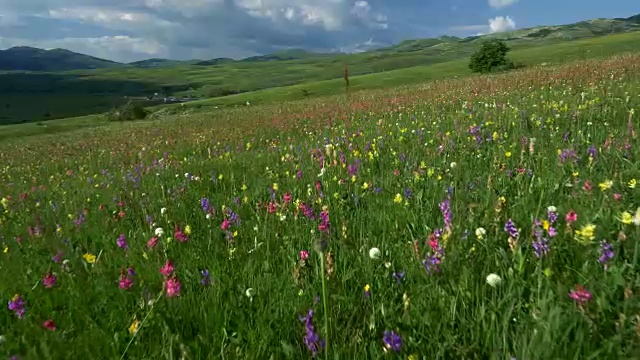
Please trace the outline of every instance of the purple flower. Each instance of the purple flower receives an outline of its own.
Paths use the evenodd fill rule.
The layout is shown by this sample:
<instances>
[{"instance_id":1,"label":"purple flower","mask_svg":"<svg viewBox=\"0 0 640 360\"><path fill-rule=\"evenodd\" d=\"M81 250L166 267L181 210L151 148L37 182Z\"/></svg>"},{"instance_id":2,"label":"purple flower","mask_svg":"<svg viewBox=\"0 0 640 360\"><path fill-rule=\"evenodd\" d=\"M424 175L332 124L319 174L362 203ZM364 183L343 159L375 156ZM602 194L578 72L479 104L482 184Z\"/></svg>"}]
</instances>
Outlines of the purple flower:
<instances>
[{"instance_id":1,"label":"purple flower","mask_svg":"<svg viewBox=\"0 0 640 360\"><path fill-rule=\"evenodd\" d=\"M599 251L600 256L598 260L599 262L603 264L604 270L608 269L609 262L615 255L612 245L606 242L607 241L602 241L601 244Z\"/></svg>"},{"instance_id":2,"label":"purple flower","mask_svg":"<svg viewBox=\"0 0 640 360\"><path fill-rule=\"evenodd\" d=\"M450 208L450 200L447 196L447 198L439 204L439 208L443 215L444 219L445 228L447 229L451 229L452 221L452 216Z\"/></svg>"},{"instance_id":3,"label":"purple flower","mask_svg":"<svg viewBox=\"0 0 640 360\"><path fill-rule=\"evenodd\" d=\"M410 189L409 188L405 188L404 191L405 196L408 200L409 199L412 197L412 193Z\"/></svg>"},{"instance_id":4,"label":"purple flower","mask_svg":"<svg viewBox=\"0 0 640 360\"><path fill-rule=\"evenodd\" d=\"M128 249L128 246L126 241L126 237L124 234L120 234L120 235L117 240L117 246L124 249Z\"/></svg>"},{"instance_id":5,"label":"purple flower","mask_svg":"<svg viewBox=\"0 0 640 360\"><path fill-rule=\"evenodd\" d=\"M300 321L305 322L305 331L304 342L307 347L311 353L314 358L318 353L321 348L324 348L325 344L324 340L321 339L316 331L314 326L312 322L313 315L313 311L314 310L310 309L305 317L299 316Z\"/></svg>"},{"instance_id":6,"label":"purple flower","mask_svg":"<svg viewBox=\"0 0 640 360\"><path fill-rule=\"evenodd\" d=\"M206 286L211 284L210 274L209 270L206 269L201 271L202 278L201 280L201 284Z\"/></svg>"},{"instance_id":7,"label":"purple flower","mask_svg":"<svg viewBox=\"0 0 640 360\"><path fill-rule=\"evenodd\" d=\"M508 220L505 225L504 230L504 231L508 233L510 237L515 239L519 237L519 232L515 224L512 220L513 219L508 219Z\"/></svg>"},{"instance_id":8,"label":"purple flower","mask_svg":"<svg viewBox=\"0 0 640 360\"><path fill-rule=\"evenodd\" d=\"M205 198L202 198L200 203L202 208L205 213L210 213L211 208L209 199Z\"/></svg>"},{"instance_id":9,"label":"purple flower","mask_svg":"<svg viewBox=\"0 0 640 360\"><path fill-rule=\"evenodd\" d=\"M393 275L394 279L395 279L397 284L400 284L403 278L405 277L406 273L405 271L400 271L402 272L394 272Z\"/></svg>"},{"instance_id":10,"label":"purple flower","mask_svg":"<svg viewBox=\"0 0 640 360\"><path fill-rule=\"evenodd\" d=\"M14 312L14 313L19 319L23 319L26 309L26 303L21 295L16 294L10 301L9 299L8 306L9 310Z\"/></svg>"},{"instance_id":11,"label":"purple flower","mask_svg":"<svg viewBox=\"0 0 640 360\"><path fill-rule=\"evenodd\" d=\"M402 339L400 335L395 333L393 330L389 331L385 329L383 337L383 342L385 351L394 350L392 351L398 352L401 350L402 344Z\"/></svg>"}]
</instances>

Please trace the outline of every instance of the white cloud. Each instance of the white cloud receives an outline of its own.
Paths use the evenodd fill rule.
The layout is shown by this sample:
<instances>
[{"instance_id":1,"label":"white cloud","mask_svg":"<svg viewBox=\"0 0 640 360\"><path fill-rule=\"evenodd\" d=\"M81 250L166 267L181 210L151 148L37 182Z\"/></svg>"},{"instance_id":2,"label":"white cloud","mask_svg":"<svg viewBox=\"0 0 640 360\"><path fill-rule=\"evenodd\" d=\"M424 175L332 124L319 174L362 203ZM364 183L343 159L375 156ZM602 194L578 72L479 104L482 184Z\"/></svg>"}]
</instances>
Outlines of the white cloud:
<instances>
[{"instance_id":1,"label":"white cloud","mask_svg":"<svg viewBox=\"0 0 640 360\"><path fill-rule=\"evenodd\" d=\"M491 33L495 33L509 31L516 29L516 24L512 18L508 16L507 17L499 16L489 20L489 27Z\"/></svg>"},{"instance_id":2,"label":"white cloud","mask_svg":"<svg viewBox=\"0 0 640 360\"><path fill-rule=\"evenodd\" d=\"M489 0L489 6L496 9L506 7L512 5L520 0Z\"/></svg>"}]
</instances>

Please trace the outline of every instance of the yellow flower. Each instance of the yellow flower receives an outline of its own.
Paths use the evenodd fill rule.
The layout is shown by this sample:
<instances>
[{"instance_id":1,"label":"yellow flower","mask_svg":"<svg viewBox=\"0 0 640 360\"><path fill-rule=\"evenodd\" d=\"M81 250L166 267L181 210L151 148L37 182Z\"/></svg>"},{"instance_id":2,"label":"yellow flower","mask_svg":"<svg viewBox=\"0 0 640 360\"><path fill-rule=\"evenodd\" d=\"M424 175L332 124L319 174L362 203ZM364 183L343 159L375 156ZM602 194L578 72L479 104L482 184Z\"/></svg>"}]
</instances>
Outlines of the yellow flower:
<instances>
[{"instance_id":1,"label":"yellow flower","mask_svg":"<svg viewBox=\"0 0 640 360\"><path fill-rule=\"evenodd\" d=\"M578 237L579 237L577 240L584 243L587 243L591 241L595 238L595 232L596 226L592 224L588 224L583 226L580 230L576 230L575 232Z\"/></svg>"},{"instance_id":2,"label":"yellow flower","mask_svg":"<svg viewBox=\"0 0 640 360\"><path fill-rule=\"evenodd\" d=\"M369 184L366 182L364 182L362 186L362 190L363 189L365 190L369 188Z\"/></svg>"},{"instance_id":3,"label":"yellow flower","mask_svg":"<svg viewBox=\"0 0 640 360\"><path fill-rule=\"evenodd\" d=\"M243 184L241 189L243 190L241 191L246 191L247 189L247 188L246 184Z\"/></svg>"},{"instance_id":4,"label":"yellow flower","mask_svg":"<svg viewBox=\"0 0 640 360\"><path fill-rule=\"evenodd\" d=\"M418 360L418 355L414 354L412 354L408 356L407 359L408 360Z\"/></svg>"},{"instance_id":5,"label":"yellow flower","mask_svg":"<svg viewBox=\"0 0 640 360\"><path fill-rule=\"evenodd\" d=\"M633 179L631 179L628 183L628 187L632 189L635 189L636 188L637 182L635 178Z\"/></svg>"},{"instance_id":6,"label":"yellow flower","mask_svg":"<svg viewBox=\"0 0 640 360\"><path fill-rule=\"evenodd\" d=\"M633 218L631 214L630 213L625 211L621 215L621 222L625 224L631 224L632 222L632 218Z\"/></svg>"},{"instance_id":7,"label":"yellow flower","mask_svg":"<svg viewBox=\"0 0 640 360\"><path fill-rule=\"evenodd\" d=\"M8 206L9 200L5 197L4 197L0 200L0 204L5 208L9 207Z\"/></svg>"},{"instance_id":8,"label":"yellow flower","mask_svg":"<svg viewBox=\"0 0 640 360\"><path fill-rule=\"evenodd\" d=\"M370 285L368 284L367 283L364 287L364 291L367 292L371 291L370 290Z\"/></svg>"},{"instance_id":9,"label":"yellow flower","mask_svg":"<svg viewBox=\"0 0 640 360\"><path fill-rule=\"evenodd\" d=\"M222 180L223 179L223 175L221 173L218 177L218 180Z\"/></svg>"},{"instance_id":10,"label":"yellow flower","mask_svg":"<svg viewBox=\"0 0 640 360\"><path fill-rule=\"evenodd\" d=\"M505 152L505 156L508 158L509 158L513 155L512 154L510 151L506 151L508 152Z\"/></svg>"},{"instance_id":11,"label":"yellow flower","mask_svg":"<svg viewBox=\"0 0 640 360\"><path fill-rule=\"evenodd\" d=\"M613 182L610 180L608 180L599 184L598 185L600 189L600 190L604 191L608 190L613 186Z\"/></svg>"},{"instance_id":12,"label":"yellow flower","mask_svg":"<svg viewBox=\"0 0 640 360\"><path fill-rule=\"evenodd\" d=\"M133 323L130 325L129 330L128 328L130 334L133 335L137 333L140 327L140 322L138 319L134 319Z\"/></svg>"},{"instance_id":13,"label":"yellow flower","mask_svg":"<svg viewBox=\"0 0 640 360\"><path fill-rule=\"evenodd\" d=\"M546 231L548 231L550 226L550 224L548 220L543 220L542 223L543 229Z\"/></svg>"},{"instance_id":14,"label":"yellow flower","mask_svg":"<svg viewBox=\"0 0 640 360\"><path fill-rule=\"evenodd\" d=\"M95 263L96 259L96 256L90 253L85 253L83 256L84 260L88 263L91 264Z\"/></svg>"},{"instance_id":15,"label":"yellow flower","mask_svg":"<svg viewBox=\"0 0 640 360\"><path fill-rule=\"evenodd\" d=\"M276 183L274 183L272 187L273 190L276 191L278 190L278 184Z\"/></svg>"},{"instance_id":16,"label":"yellow flower","mask_svg":"<svg viewBox=\"0 0 640 360\"><path fill-rule=\"evenodd\" d=\"M186 225L184 232L186 235L190 235L191 233L191 229L190 225Z\"/></svg>"},{"instance_id":17,"label":"yellow flower","mask_svg":"<svg viewBox=\"0 0 640 360\"><path fill-rule=\"evenodd\" d=\"M397 193L394 198L394 203L401 203L402 201L402 195L398 193Z\"/></svg>"}]
</instances>

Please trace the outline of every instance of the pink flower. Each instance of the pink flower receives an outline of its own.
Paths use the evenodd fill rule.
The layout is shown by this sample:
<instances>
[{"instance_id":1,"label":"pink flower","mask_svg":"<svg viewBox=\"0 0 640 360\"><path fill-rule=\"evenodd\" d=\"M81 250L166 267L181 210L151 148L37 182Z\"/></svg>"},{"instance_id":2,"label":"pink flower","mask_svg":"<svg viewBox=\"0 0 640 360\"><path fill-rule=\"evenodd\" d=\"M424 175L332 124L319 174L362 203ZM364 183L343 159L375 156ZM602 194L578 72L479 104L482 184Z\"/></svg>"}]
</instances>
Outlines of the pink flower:
<instances>
[{"instance_id":1,"label":"pink flower","mask_svg":"<svg viewBox=\"0 0 640 360\"><path fill-rule=\"evenodd\" d=\"M566 221L570 226L573 222L577 221L578 216L577 215L573 210L571 210L566 214L565 219Z\"/></svg>"},{"instance_id":2,"label":"pink flower","mask_svg":"<svg viewBox=\"0 0 640 360\"><path fill-rule=\"evenodd\" d=\"M283 199L284 203L288 203L292 200L292 196L291 193L288 192L283 195Z\"/></svg>"},{"instance_id":3,"label":"pink flower","mask_svg":"<svg viewBox=\"0 0 640 360\"><path fill-rule=\"evenodd\" d=\"M569 293L569 297L581 305L591 299L591 295L589 291L585 289L584 289L582 285L576 285L576 286L575 290L571 290Z\"/></svg>"},{"instance_id":4,"label":"pink flower","mask_svg":"<svg viewBox=\"0 0 640 360\"><path fill-rule=\"evenodd\" d=\"M222 230L226 230L225 231L229 229L231 225L231 222L227 219L225 219L220 226Z\"/></svg>"},{"instance_id":5,"label":"pink flower","mask_svg":"<svg viewBox=\"0 0 640 360\"><path fill-rule=\"evenodd\" d=\"M57 279L57 277L50 272L49 272L43 277L42 281L45 288L51 288L55 286Z\"/></svg>"},{"instance_id":6,"label":"pink flower","mask_svg":"<svg viewBox=\"0 0 640 360\"><path fill-rule=\"evenodd\" d=\"M309 254L307 250L301 250L299 254L300 255L300 259L304 261L308 259L309 255Z\"/></svg>"},{"instance_id":7,"label":"pink flower","mask_svg":"<svg viewBox=\"0 0 640 360\"><path fill-rule=\"evenodd\" d=\"M120 278L119 284L119 288L123 290L127 290L131 288L133 284L132 280L128 277L123 274L122 274Z\"/></svg>"},{"instance_id":8,"label":"pink flower","mask_svg":"<svg viewBox=\"0 0 640 360\"><path fill-rule=\"evenodd\" d=\"M167 260L165 264L160 270L160 272L163 276L168 277L172 275L174 271L174 266L170 260Z\"/></svg>"},{"instance_id":9,"label":"pink flower","mask_svg":"<svg viewBox=\"0 0 640 360\"><path fill-rule=\"evenodd\" d=\"M583 186L583 188L586 192L590 192L592 190L592 186L589 180L586 180Z\"/></svg>"},{"instance_id":10,"label":"pink flower","mask_svg":"<svg viewBox=\"0 0 640 360\"><path fill-rule=\"evenodd\" d=\"M158 239L157 237L152 237L152 238L148 240L147 245L148 248L153 248L157 245Z\"/></svg>"},{"instance_id":11,"label":"pink flower","mask_svg":"<svg viewBox=\"0 0 640 360\"><path fill-rule=\"evenodd\" d=\"M53 319L49 319L49 320L44 321L42 325L44 328L49 330L52 331L56 330L56 325Z\"/></svg>"},{"instance_id":12,"label":"pink flower","mask_svg":"<svg viewBox=\"0 0 640 360\"><path fill-rule=\"evenodd\" d=\"M614 193L616 194L613 194L613 197L615 201L620 201L622 199L622 195L618 193Z\"/></svg>"},{"instance_id":13,"label":"pink flower","mask_svg":"<svg viewBox=\"0 0 640 360\"><path fill-rule=\"evenodd\" d=\"M165 282L166 292L166 296L169 297L176 297L180 295L181 288L181 284L179 280L177 278L173 277L171 278L166 280Z\"/></svg>"},{"instance_id":14,"label":"pink flower","mask_svg":"<svg viewBox=\"0 0 640 360\"><path fill-rule=\"evenodd\" d=\"M186 242L188 240L188 236L181 231L177 226L174 233L174 237L177 238L175 239L182 243Z\"/></svg>"}]
</instances>

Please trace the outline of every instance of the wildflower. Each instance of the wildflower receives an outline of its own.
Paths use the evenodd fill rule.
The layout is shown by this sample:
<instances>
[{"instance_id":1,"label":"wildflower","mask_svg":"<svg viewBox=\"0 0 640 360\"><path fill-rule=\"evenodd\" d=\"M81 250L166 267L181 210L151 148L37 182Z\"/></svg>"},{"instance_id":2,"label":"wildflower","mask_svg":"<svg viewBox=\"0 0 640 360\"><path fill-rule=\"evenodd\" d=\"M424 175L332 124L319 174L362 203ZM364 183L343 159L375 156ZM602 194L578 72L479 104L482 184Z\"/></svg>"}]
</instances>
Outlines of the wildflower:
<instances>
[{"instance_id":1,"label":"wildflower","mask_svg":"<svg viewBox=\"0 0 640 360\"><path fill-rule=\"evenodd\" d=\"M159 227L157 228L156 228L154 232L155 236L159 238L163 236L164 234L164 229L160 227Z\"/></svg>"},{"instance_id":2,"label":"wildflower","mask_svg":"<svg viewBox=\"0 0 640 360\"><path fill-rule=\"evenodd\" d=\"M501 277L493 272L486 277L486 280L487 284L494 288L500 285L502 281Z\"/></svg>"},{"instance_id":3,"label":"wildflower","mask_svg":"<svg viewBox=\"0 0 640 360\"><path fill-rule=\"evenodd\" d=\"M165 264L160 270L160 272L164 277L168 277L172 275L174 271L174 266L170 260L167 260Z\"/></svg>"},{"instance_id":4,"label":"wildflower","mask_svg":"<svg viewBox=\"0 0 640 360\"><path fill-rule=\"evenodd\" d=\"M371 295L371 288L369 284L366 284L364 287L364 294L365 298L369 298Z\"/></svg>"},{"instance_id":5,"label":"wildflower","mask_svg":"<svg viewBox=\"0 0 640 360\"><path fill-rule=\"evenodd\" d=\"M609 180L607 180L603 182L598 184L599 187L601 191L605 191L611 189L611 188L613 185L613 181Z\"/></svg>"},{"instance_id":6,"label":"wildflower","mask_svg":"<svg viewBox=\"0 0 640 360\"><path fill-rule=\"evenodd\" d=\"M381 252L378 248L374 247L369 250L369 257L372 259L376 260L380 258L381 256Z\"/></svg>"},{"instance_id":7,"label":"wildflower","mask_svg":"<svg viewBox=\"0 0 640 360\"><path fill-rule=\"evenodd\" d=\"M519 236L519 231L516 227L515 223L511 220L513 219L508 219L503 230L509 234L510 238L517 239Z\"/></svg>"},{"instance_id":8,"label":"wildflower","mask_svg":"<svg viewBox=\"0 0 640 360\"><path fill-rule=\"evenodd\" d=\"M56 325L53 319L49 319L49 320L44 321L42 325L45 329L52 331L56 330Z\"/></svg>"},{"instance_id":9,"label":"wildflower","mask_svg":"<svg viewBox=\"0 0 640 360\"><path fill-rule=\"evenodd\" d=\"M201 200L201 204L202 210L206 213L210 213L212 209L210 203L209 199L205 198L202 198Z\"/></svg>"},{"instance_id":10,"label":"wildflower","mask_svg":"<svg viewBox=\"0 0 640 360\"><path fill-rule=\"evenodd\" d=\"M120 235L117 240L117 244L119 248L128 249L128 245L126 241L126 237L124 234L120 234Z\"/></svg>"},{"instance_id":11,"label":"wildflower","mask_svg":"<svg viewBox=\"0 0 640 360\"><path fill-rule=\"evenodd\" d=\"M398 193L397 193L394 198L394 203L401 203L402 201L402 195Z\"/></svg>"},{"instance_id":12,"label":"wildflower","mask_svg":"<svg viewBox=\"0 0 640 360\"><path fill-rule=\"evenodd\" d=\"M598 260L601 264L602 262L605 272L608 268L608 265L609 261L613 258L615 254L614 254L612 245L606 242L607 241L602 241L601 244L599 251L600 256Z\"/></svg>"},{"instance_id":13,"label":"wildflower","mask_svg":"<svg viewBox=\"0 0 640 360\"><path fill-rule=\"evenodd\" d=\"M148 240L147 245L148 248L153 248L157 245L158 239L158 237L153 237Z\"/></svg>"},{"instance_id":14,"label":"wildflower","mask_svg":"<svg viewBox=\"0 0 640 360\"><path fill-rule=\"evenodd\" d=\"M596 226L592 224L587 224L583 226L582 226L580 230L576 230L575 232L578 237L577 240L584 243L587 243L591 241L595 238L595 232Z\"/></svg>"},{"instance_id":15,"label":"wildflower","mask_svg":"<svg viewBox=\"0 0 640 360\"><path fill-rule=\"evenodd\" d=\"M129 327L128 330L131 335L135 335L139 330L140 326L140 321L136 318Z\"/></svg>"},{"instance_id":16,"label":"wildflower","mask_svg":"<svg viewBox=\"0 0 640 360\"><path fill-rule=\"evenodd\" d=\"M316 331L312 321L313 319L313 311L314 310L310 309L305 317L299 316L300 321L305 322L305 331L304 342L313 357L317 356L317 355L321 348L324 348L325 344L324 340L321 339Z\"/></svg>"},{"instance_id":17,"label":"wildflower","mask_svg":"<svg viewBox=\"0 0 640 360\"><path fill-rule=\"evenodd\" d=\"M227 219L225 219L221 224L220 228L225 231L229 229L231 225L231 222Z\"/></svg>"},{"instance_id":18,"label":"wildflower","mask_svg":"<svg viewBox=\"0 0 640 360\"><path fill-rule=\"evenodd\" d=\"M309 256L309 252L306 250L302 250L299 252L300 260L305 261L307 260Z\"/></svg>"},{"instance_id":19,"label":"wildflower","mask_svg":"<svg viewBox=\"0 0 640 360\"><path fill-rule=\"evenodd\" d=\"M402 345L402 339L400 335L396 333L392 330L391 331L385 330L383 337L383 343L385 352L392 350L396 352L400 352Z\"/></svg>"},{"instance_id":20,"label":"wildflower","mask_svg":"<svg viewBox=\"0 0 640 360\"><path fill-rule=\"evenodd\" d=\"M637 185L637 180L635 179L631 179L628 183L628 187L631 189L635 189Z\"/></svg>"},{"instance_id":21,"label":"wildflower","mask_svg":"<svg viewBox=\"0 0 640 360\"><path fill-rule=\"evenodd\" d=\"M406 273L405 271L400 271L402 272L394 272L392 275L396 281L397 284L400 284L403 278L405 277Z\"/></svg>"},{"instance_id":22,"label":"wildflower","mask_svg":"<svg viewBox=\"0 0 640 360\"><path fill-rule=\"evenodd\" d=\"M57 277L53 274L50 272L49 272L43 277L42 281L45 288L51 288L55 286L57 279Z\"/></svg>"},{"instance_id":23,"label":"wildflower","mask_svg":"<svg viewBox=\"0 0 640 360\"><path fill-rule=\"evenodd\" d=\"M246 288L245 294L248 298L252 299L255 295L256 292L255 291L253 288L248 288L247 290Z\"/></svg>"},{"instance_id":24,"label":"wildflower","mask_svg":"<svg viewBox=\"0 0 640 360\"><path fill-rule=\"evenodd\" d=\"M640 207L638 207L632 219L632 223L636 226L640 226Z\"/></svg>"},{"instance_id":25,"label":"wildflower","mask_svg":"<svg viewBox=\"0 0 640 360\"><path fill-rule=\"evenodd\" d=\"M626 211L621 214L621 219L620 219L623 224L627 224L628 225L632 223L633 216L628 212Z\"/></svg>"},{"instance_id":26,"label":"wildflower","mask_svg":"<svg viewBox=\"0 0 640 360\"><path fill-rule=\"evenodd\" d=\"M170 298L179 296L180 294L181 288L181 284L179 280L175 277L173 277L166 280L165 283L166 292L166 296Z\"/></svg>"},{"instance_id":27,"label":"wildflower","mask_svg":"<svg viewBox=\"0 0 640 360\"><path fill-rule=\"evenodd\" d=\"M486 234L486 230L484 228L480 227L475 230L475 234L478 240L482 240Z\"/></svg>"},{"instance_id":28,"label":"wildflower","mask_svg":"<svg viewBox=\"0 0 640 360\"><path fill-rule=\"evenodd\" d=\"M174 236L179 242L183 243L187 241L188 241L188 235L184 232L177 226L176 225L174 232Z\"/></svg>"},{"instance_id":29,"label":"wildflower","mask_svg":"<svg viewBox=\"0 0 640 360\"><path fill-rule=\"evenodd\" d=\"M589 300L591 299L591 294L588 290L584 289L582 285L577 285L575 289L570 291L569 293L569 297L575 301L580 305L584 304L585 303Z\"/></svg>"},{"instance_id":30,"label":"wildflower","mask_svg":"<svg viewBox=\"0 0 640 360\"><path fill-rule=\"evenodd\" d=\"M167 210L167 209L168 208L165 207L161 208L161 214L164 215L166 214Z\"/></svg>"},{"instance_id":31,"label":"wildflower","mask_svg":"<svg viewBox=\"0 0 640 360\"><path fill-rule=\"evenodd\" d=\"M191 229L190 225L186 225L184 230L184 234L188 236L191 234Z\"/></svg>"},{"instance_id":32,"label":"wildflower","mask_svg":"<svg viewBox=\"0 0 640 360\"><path fill-rule=\"evenodd\" d=\"M512 153L508 151L506 152L505 153L505 157L510 158L512 155Z\"/></svg>"},{"instance_id":33,"label":"wildflower","mask_svg":"<svg viewBox=\"0 0 640 360\"><path fill-rule=\"evenodd\" d=\"M132 275L128 275L124 270L122 271L121 271L119 283L119 288L123 290L127 290L131 288L133 286Z\"/></svg>"},{"instance_id":34,"label":"wildflower","mask_svg":"<svg viewBox=\"0 0 640 360\"><path fill-rule=\"evenodd\" d=\"M206 269L201 271L202 278L201 280L201 284L206 286L211 284L210 274L209 270Z\"/></svg>"},{"instance_id":35,"label":"wildflower","mask_svg":"<svg viewBox=\"0 0 640 360\"><path fill-rule=\"evenodd\" d=\"M94 264L96 260L96 256L90 253L85 253L83 256L84 260L89 264Z\"/></svg>"},{"instance_id":36,"label":"wildflower","mask_svg":"<svg viewBox=\"0 0 640 360\"><path fill-rule=\"evenodd\" d=\"M574 212L576 211L571 210L566 214L565 219L565 221L570 225L578 219L577 213Z\"/></svg>"},{"instance_id":37,"label":"wildflower","mask_svg":"<svg viewBox=\"0 0 640 360\"><path fill-rule=\"evenodd\" d=\"M26 310L26 304L22 296L18 294L17 294L8 302L8 306L9 310L13 311L16 316L21 319L23 318Z\"/></svg>"}]
</instances>

